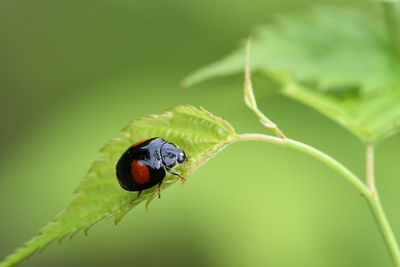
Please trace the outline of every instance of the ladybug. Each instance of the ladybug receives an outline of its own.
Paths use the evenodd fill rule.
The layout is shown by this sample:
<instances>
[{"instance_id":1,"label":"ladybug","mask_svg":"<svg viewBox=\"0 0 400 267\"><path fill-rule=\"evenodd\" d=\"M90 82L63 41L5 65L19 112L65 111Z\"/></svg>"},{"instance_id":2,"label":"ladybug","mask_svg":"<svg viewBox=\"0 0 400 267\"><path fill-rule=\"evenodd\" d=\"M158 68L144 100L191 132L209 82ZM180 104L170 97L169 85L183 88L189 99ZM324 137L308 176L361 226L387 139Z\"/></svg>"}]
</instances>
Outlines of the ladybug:
<instances>
[{"instance_id":1,"label":"ladybug","mask_svg":"<svg viewBox=\"0 0 400 267\"><path fill-rule=\"evenodd\" d=\"M158 195L160 198L160 188L167 171L175 175L184 180L185 178L179 174L172 171L171 169L177 165L186 162L188 158L186 156L185 152L174 144L167 141L159 137L154 137L156 138L146 139L135 143L124 152L116 165L116 175L122 188L129 191L138 191L138 197L142 190L153 187L158 184Z\"/></svg>"}]
</instances>

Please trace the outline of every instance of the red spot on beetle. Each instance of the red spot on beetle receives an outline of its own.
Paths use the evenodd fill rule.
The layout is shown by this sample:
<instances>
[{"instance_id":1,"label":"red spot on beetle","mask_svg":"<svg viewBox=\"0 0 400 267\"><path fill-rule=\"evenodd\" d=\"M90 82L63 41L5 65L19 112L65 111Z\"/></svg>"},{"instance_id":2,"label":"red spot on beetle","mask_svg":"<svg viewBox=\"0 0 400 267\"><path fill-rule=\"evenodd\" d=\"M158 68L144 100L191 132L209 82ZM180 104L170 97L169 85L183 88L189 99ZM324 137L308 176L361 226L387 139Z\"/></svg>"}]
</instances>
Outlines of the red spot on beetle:
<instances>
[{"instance_id":1,"label":"red spot on beetle","mask_svg":"<svg viewBox=\"0 0 400 267\"><path fill-rule=\"evenodd\" d=\"M141 161L139 160L133 160L131 164L131 173L134 180L137 184L142 184L149 183L150 181L150 175L148 166Z\"/></svg>"},{"instance_id":2,"label":"red spot on beetle","mask_svg":"<svg viewBox=\"0 0 400 267\"><path fill-rule=\"evenodd\" d=\"M138 146L143 143L151 139L146 139L142 140L132 145L134 146Z\"/></svg>"}]
</instances>

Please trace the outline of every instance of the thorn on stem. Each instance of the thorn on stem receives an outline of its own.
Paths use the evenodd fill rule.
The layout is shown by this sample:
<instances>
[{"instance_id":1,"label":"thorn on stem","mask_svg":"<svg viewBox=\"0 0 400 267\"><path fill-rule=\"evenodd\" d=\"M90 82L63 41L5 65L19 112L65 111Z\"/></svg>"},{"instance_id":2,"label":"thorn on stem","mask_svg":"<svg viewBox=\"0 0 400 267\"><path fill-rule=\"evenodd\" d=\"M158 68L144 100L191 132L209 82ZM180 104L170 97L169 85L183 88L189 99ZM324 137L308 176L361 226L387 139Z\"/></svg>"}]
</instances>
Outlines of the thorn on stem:
<instances>
[{"instance_id":1,"label":"thorn on stem","mask_svg":"<svg viewBox=\"0 0 400 267\"><path fill-rule=\"evenodd\" d=\"M371 198L374 199L378 198L378 195L377 191L371 191Z\"/></svg>"},{"instance_id":2,"label":"thorn on stem","mask_svg":"<svg viewBox=\"0 0 400 267\"><path fill-rule=\"evenodd\" d=\"M261 124L266 128L270 129L275 131L280 138L286 140L288 139L283 133L280 128L278 128L276 124L272 123L266 123L260 119Z\"/></svg>"},{"instance_id":3,"label":"thorn on stem","mask_svg":"<svg viewBox=\"0 0 400 267\"><path fill-rule=\"evenodd\" d=\"M274 124L270 123L266 123L261 120L260 121L265 128L272 129L277 129L277 126Z\"/></svg>"},{"instance_id":4,"label":"thorn on stem","mask_svg":"<svg viewBox=\"0 0 400 267\"><path fill-rule=\"evenodd\" d=\"M279 133L279 137L284 140L285 140L289 139L285 136L287 135L284 135L280 130Z\"/></svg>"}]
</instances>

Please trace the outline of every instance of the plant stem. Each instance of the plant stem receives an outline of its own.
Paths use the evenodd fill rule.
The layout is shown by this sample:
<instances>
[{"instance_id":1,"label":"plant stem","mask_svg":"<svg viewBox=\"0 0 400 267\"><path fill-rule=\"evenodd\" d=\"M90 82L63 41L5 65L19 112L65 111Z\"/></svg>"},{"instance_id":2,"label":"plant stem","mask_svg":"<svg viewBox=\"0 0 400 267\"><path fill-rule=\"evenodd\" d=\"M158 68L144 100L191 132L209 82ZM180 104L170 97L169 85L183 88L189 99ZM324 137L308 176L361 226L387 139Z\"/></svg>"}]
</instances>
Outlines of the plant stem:
<instances>
[{"instance_id":1,"label":"plant stem","mask_svg":"<svg viewBox=\"0 0 400 267\"><path fill-rule=\"evenodd\" d=\"M368 203L371 209L373 215L377 223L384 240L389 251L393 261L396 267L400 267L400 253L398 244L392 229L389 223L385 213L378 196L377 195L374 197L367 198Z\"/></svg>"},{"instance_id":2,"label":"plant stem","mask_svg":"<svg viewBox=\"0 0 400 267\"><path fill-rule=\"evenodd\" d=\"M366 173L367 186L352 172L342 164L330 156L319 150L313 147L295 140L286 138L284 139L262 134L252 133L238 135L237 140L257 140L275 144L292 148L308 154L324 163L339 173L364 196L368 203L390 253L393 261L396 267L400 267L400 253L398 244L379 199L375 186L374 171L374 147L371 145L367 145L366 155L367 175Z\"/></svg>"},{"instance_id":3,"label":"plant stem","mask_svg":"<svg viewBox=\"0 0 400 267\"><path fill-rule=\"evenodd\" d=\"M246 104L258 117L260 121L265 127L273 130L278 137L285 139L286 137L280 128L272 121L259 110L257 104L256 99L254 93L251 77L250 64L250 56L251 44L252 38L247 39L245 51L244 70L244 99Z\"/></svg>"},{"instance_id":4,"label":"plant stem","mask_svg":"<svg viewBox=\"0 0 400 267\"><path fill-rule=\"evenodd\" d=\"M398 267L400 266L400 253L397 241L385 213L380 201L379 198L375 183L374 158L374 146L371 144L366 144L366 183L371 194L369 198L367 198L368 204L370 205L372 212L387 246L392 258L394 263Z\"/></svg>"},{"instance_id":5,"label":"plant stem","mask_svg":"<svg viewBox=\"0 0 400 267\"><path fill-rule=\"evenodd\" d=\"M361 181L357 176L342 164L330 156L319 150L313 147L295 140L290 139L288 138L284 139L266 135L262 134L251 133L249 134L239 134L239 140L258 140L281 145L295 149L310 155L315 158L323 162L333 169L340 173L351 184L364 196L368 199L372 196L368 188Z\"/></svg>"},{"instance_id":6,"label":"plant stem","mask_svg":"<svg viewBox=\"0 0 400 267\"><path fill-rule=\"evenodd\" d=\"M375 184L374 164L374 146L371 144L367 144L366 149L366 183L372 195L372 197L377 197L377 192Z\"/></svg>"},{"instance_id":7,"label":"plant stem","mask_svg":"<svg viewBox=\"0 0 400 267\"><path fill-rule=\"evenodd\" d=\"M387 30L388 38L396 57L400 62L400 0L382 0L381 2L386 26Z\"/></svg>"}]
</instances>

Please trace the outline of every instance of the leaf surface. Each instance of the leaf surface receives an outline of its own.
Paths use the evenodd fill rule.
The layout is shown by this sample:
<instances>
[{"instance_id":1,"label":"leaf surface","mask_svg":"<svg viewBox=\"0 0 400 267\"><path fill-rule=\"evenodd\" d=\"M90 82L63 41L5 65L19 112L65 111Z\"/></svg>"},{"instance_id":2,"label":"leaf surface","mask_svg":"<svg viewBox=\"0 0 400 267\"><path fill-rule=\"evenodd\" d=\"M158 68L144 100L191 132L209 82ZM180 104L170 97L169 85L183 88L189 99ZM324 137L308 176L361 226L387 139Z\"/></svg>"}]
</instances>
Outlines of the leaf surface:
<instances>
[{"instance_id":1,"label":"leaf surface","mask_svg":"<svg viewBox=\"0 0 400 267\"><path fill-rule=\"evenodd\" d=\"M374 17L354 11L333 9L320 9L306 15L282 18L275 23L270 25L259 27L255 34L251 54L251 69L257 71L278 82L284 94L316 109L344 126L365 142L377 142L398 131L400 122L400 61L396 59L389 45L382 25ZM240 48L230 55L193 73L184 80L184 84L191 85L207 79L239 73L243 71L244 49Z\"/></svg>"},{"instance_id":2,"label":"leaf surface","mask_svg":"<svg viewBox=\"0 0 400 267\"><path fill-rule=\"evenodd\" d=\"M10 255L2 262L0 266L12 266L44 247L54 240L59 239L72 235L82 229L86 230L95 223L107 217L115 217L116 224L133 207L145 200L149 203L156 194L156 187L150 188L142 192L139 199L136 199L137 192L130 192L123 190L119 185L115 173L115 165L122 153L131 145L141 140L157 136L175 144L184 149L189 158L187 165L183 164L176 168L176 171L187 177L214 155L235 139L236 133L232 126L223 119L213 115L204 109L187 105L185 106L177 106L162 114L149 116L132 122L125 128L119 136L113 139L100 150L99 157L91 166L86 176L76 190L70 205L63 211L56 216L54 220L40 230L39 234L14 253ZM179 179L175 176L168 174L164 180L161 191Z\"/></svg>"}]
</instances>

